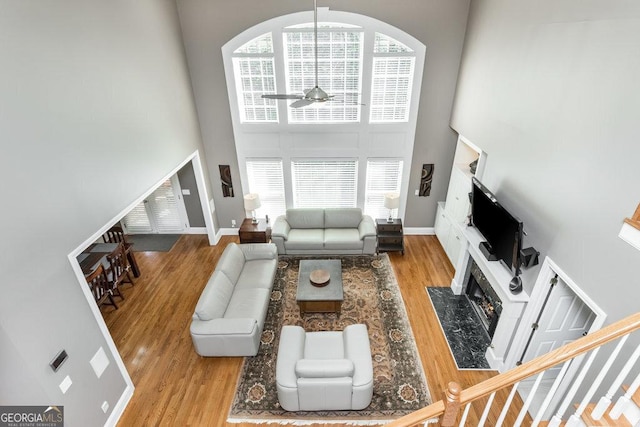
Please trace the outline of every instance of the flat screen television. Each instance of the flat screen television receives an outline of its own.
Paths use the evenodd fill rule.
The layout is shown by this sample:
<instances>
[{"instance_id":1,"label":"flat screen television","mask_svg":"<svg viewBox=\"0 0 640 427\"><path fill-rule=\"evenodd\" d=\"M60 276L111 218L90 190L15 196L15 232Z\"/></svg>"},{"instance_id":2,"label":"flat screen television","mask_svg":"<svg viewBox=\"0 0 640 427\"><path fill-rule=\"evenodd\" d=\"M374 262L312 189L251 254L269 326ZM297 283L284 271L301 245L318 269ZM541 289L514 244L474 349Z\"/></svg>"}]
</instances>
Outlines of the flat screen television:
<instances>
[{"instance_id":1,"label":"flat screen television","mask_svg":"<svg viewBox=\"0 0 640 427\"><path fill-rule=\"evenodd\" d=\"M500 205L494 195L474 177L472 181L472 223L487 241L481 243L480 249L489 260L500 260L506 267L517 275L520 273L520 252L522 248L523 232L523 223Z\"/></svg>"}]
</instances>

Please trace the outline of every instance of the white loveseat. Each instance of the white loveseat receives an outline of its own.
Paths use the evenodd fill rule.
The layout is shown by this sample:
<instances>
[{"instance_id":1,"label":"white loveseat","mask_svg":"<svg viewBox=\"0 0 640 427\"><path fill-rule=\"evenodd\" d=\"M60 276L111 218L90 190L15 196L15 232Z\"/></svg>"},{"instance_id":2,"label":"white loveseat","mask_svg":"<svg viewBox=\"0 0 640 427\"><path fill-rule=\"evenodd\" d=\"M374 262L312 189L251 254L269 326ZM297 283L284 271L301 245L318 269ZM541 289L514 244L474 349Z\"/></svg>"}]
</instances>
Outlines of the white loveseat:
<instances>
[{"instance_id":1,"label":"white loveseat","mask_svg":"<svg viewBox=\"0 0 640 427\"><path fill-rule=\"evenodd\" d=\"M372 217L363 214L360 208L295 208L286 210L286 215L279 216L273 223L271 240L277 247L279 254L296 254L300 255L309 254L374 254L376 250L376 229Z\"/></svg>"},{"instance_id":2,"label":"white loveseat","mask_svg":"<svg viewBox=\"0 0 640 427\"><path fill-rule=\"evenodd\" d=\"M202 356L253 356L257 354L277 267L277 251L275 245L268 243L240 244L231 243L224 250L212 275L204 289L195 308L190 329L193 344L197 353Z\"/></svg>"}]
</instances>

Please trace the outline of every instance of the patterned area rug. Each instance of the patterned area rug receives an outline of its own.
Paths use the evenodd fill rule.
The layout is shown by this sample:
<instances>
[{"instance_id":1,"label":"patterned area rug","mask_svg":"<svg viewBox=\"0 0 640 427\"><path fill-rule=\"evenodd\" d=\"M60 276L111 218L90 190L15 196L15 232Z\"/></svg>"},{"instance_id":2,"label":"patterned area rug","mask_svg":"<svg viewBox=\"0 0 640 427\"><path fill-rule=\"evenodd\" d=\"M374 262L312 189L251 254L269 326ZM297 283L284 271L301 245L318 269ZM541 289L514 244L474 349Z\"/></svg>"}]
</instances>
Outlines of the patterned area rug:
<instances>
[{"instance_id":1,"label":"patterned area rug","mask_svg":"<svg viewBox=\"0 0 640 427\"><path fill-rule=\"evenodd\" d=\"M296 301L297 280L300 257L279 257L279 264L258 355L245 360L227 422L266 422L304 424L313 422L359 424L374 424L394 419L426 406L432 402L400 292L388 256L383 254L379 256L342 256L344 299L341 316L337 317L334 313L321 313L307 314L301 319ZM307 331L342 330L349 324L362 323L367 325L371 344L374 374L374 391L372 403L361 411L286 412L279 406L275 381L276 355L279 342L279 332L283 325L300 325Z\"/></svg>"}]
</instances>

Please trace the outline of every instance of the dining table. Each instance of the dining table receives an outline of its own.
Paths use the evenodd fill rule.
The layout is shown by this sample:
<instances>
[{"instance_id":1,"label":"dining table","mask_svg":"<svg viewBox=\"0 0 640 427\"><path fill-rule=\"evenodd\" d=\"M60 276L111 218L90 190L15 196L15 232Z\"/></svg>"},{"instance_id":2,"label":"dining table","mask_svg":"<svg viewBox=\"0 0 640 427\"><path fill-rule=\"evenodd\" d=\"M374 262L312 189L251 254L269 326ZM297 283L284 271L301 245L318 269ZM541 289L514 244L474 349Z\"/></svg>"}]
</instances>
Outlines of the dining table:
<instances>
[{"instance_id":1,"label":"dining table","mask_svg":"<svg viewBox=\"0 0 640 427\"><path fill-rule=\"evenodd\" d=\"M77 259L84 274L87 275L96 269L100 262L105 269L109 269L110 265L106 258L106 257L118 247L118 243L94 243L87 247L82 253L78 255Z\"/></svg>"}]
</instances>

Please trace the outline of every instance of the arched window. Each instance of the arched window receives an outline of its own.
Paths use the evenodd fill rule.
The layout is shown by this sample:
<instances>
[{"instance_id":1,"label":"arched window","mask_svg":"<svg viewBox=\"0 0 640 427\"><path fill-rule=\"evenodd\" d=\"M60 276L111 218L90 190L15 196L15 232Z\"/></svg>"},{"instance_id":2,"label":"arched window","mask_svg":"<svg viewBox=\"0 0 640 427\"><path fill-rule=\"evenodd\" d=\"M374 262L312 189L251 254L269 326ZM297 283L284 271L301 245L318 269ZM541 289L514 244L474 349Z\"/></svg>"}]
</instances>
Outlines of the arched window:
<instances>
[{"instance_id":1,"label":"arched window","mask_svg":"<svg viewBox=\"0 0 640 427\"><path fill-rule=\"evenodd\" d=\"M260 214L277 215L286 208L316 205L357 206L376 216L384 212L382 194L391 190L401 192L401 206L397 214L402 217L407 195L426 45L399 29L364 15L318 8L318 86L333 97L330 101L292 108L293 99L274 100L262 98L262 94L292 94L300 96L316 85L313 11L295 13L271 19L251 27L228 42L222 49L240 175L244 192L262 192L274 202ZM266 179L261 168L277 172Z\"/></svg>"},{"instance_id":2,"label":"arched window","mask_svg":"<svg viewBox=\"0 0 640 427\"><path fill-rule=\"evenodd\" d=\"M286 120L290 123L334 123L357 122L361 121L361 107L364 99L371 104L369 117L364 118L372 123L407 122L409 117L415 60L415 51L400 41L388 35L352 24L319 22L318 27L318 85L334 97L330 102L310 108L287 108ZM276 69L284 70L280 80L286 83L279 91L289 94L302 94L315 86L315 59L313 23L301 23L273 30L247 42L233 51L233 70L237 103L240 119L242 123L280 122L275 100L260 98L264 94L276 94ZM365 70L363 66L365 49L373 59L372 67ZM282 36L282 48L279 55L275 53L274 38ZM370 81L372 85L363 91L363 80ZM368 33L372 42L365 44Z\"/></svg>"}]
</instances>

